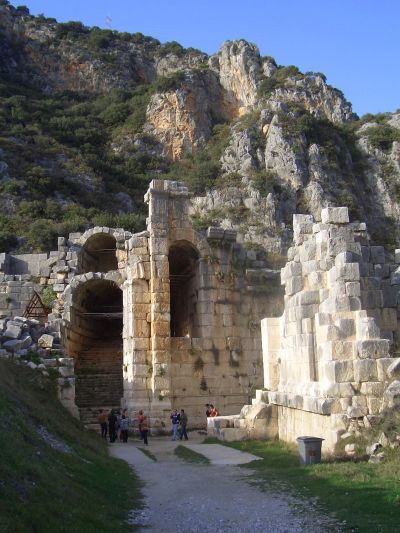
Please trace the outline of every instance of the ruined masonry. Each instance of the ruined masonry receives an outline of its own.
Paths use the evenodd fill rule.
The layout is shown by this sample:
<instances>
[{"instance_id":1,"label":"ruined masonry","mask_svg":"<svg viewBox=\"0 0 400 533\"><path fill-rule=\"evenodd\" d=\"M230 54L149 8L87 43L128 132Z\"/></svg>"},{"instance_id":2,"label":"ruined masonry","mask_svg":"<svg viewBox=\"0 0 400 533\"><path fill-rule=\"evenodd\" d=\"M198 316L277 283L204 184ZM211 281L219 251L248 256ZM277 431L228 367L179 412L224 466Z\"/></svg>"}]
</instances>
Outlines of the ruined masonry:
<instances>
[{"instance_id":1,"label":"ruined masonry","mask_svg":"<svg viewBox=\"0 0 400 533\"><path fill-rule=\"evenodd\" d=\"M279 271L268 269L257 253L236 242L236 231L209 227L206 236L195 231L190 219L191 201L187 188L179 182L153 180L145 198L150 210L146 231L134 235L121 229L98 227L60 239L57 252L19 256L1 254L0 311L3 317L20 315L33 293L50 284L58 295L46 329L62 352L58 394L65 405L88 425L96 423L98 408L127 408L132 417L140 408L149 413L153 431L168 431L170 408L186 408L192 427L205 427L205 403L216 403L224 416L209 420L209 433L225 440L278 437L289 442L304 434L325 438L325 450L332 449L341 436L372 426L386 407L390 407L400 395L400 360L397 356L399 337L400 250L395 252L395 264L390 264L382 246L371 246L364 223L349 223L347 208L323 208L321 222L315 223L311 215L294 215L294 246L288 250L288 262L280 273L285 295L279 292ZM6 356L21 357L20 340L4 343ZM9 329L15 323L5 320L3 326ZM14 319L19 328L22 319Z\"/></svg>"},{"instance_id":2,"label":"ruined masonry","mask_svg":"<svg viewBox=\"0 0 400 533\"><path fill-rule=\"evenodd\" d=\"M293 215L294 245L288 252L288 262L281 272L281 281L285 288L285 309L281 318L265 318L262 322L264 377L264 389L257 391L253 406L245 406L240 415L210 422L210 433L226 439L246 438L250 436L274 437L293 442L299 435L310 435L325 438L324 450L332 450L341 436L358 433L374 424L384 409L391 406L400 395L400 381L393 379L400 374L400 359L396 357L399 337L398 312L400 281L400 251L396 251L396 264L388 264L383 246L369 246L365 223L349 223L348 208L323 208L320 223L315 223L310 215Z\"/></svg>"},{"instance_id":3,"label":"ruined masonry","mask_svg":"<svg viewBox=\"0 0 400 533\"><path fill-rule=\"evenodd\" d=\"M254 250L246 251L236 240L236 231L211 227L204 236L193 229L190 217L190 196L186 187L177 182L153 180L145 199L149 207L148 230L134 235L121 229L95 227L83 233L70 234L68 239L59 238L58 250L50 254L2 257L5 268L0 285L0 310L4 314L22 314L21 296L26 303L34 289L40 290L39 285L52 285L58 297L49 319L48 329L61 342L65 355L72 363L59 379L60 398L73 412L78 407L81 419L88 425L96 423L99 408L127 408L131 416L141 408L149 414L153 431L170 430L170 408L186 408L191 427L205 427L205 403L215 403L223 413L232 414L251 401L256 389L262 387L262 353L260 321L264 316L283 312L282 296L266 298L272 285L279 288L279 271L267 269Z\"/></svg>"}]
</instances>

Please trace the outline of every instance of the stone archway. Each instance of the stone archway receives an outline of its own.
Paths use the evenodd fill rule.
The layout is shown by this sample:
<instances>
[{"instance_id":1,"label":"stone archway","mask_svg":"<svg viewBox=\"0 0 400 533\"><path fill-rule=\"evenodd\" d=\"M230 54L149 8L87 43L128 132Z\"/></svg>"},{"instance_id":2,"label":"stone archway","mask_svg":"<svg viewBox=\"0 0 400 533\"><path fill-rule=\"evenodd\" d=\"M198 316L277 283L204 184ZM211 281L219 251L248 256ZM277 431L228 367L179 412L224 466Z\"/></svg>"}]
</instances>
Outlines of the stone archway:
<instances>
[{"instance_id":1,"label":"stone archway","mask_svg":"<svg viewBox=\"0 0 400 533\"><path fill-rule=\"evenodd\" d=\"M75 395L75 402L79 409L81 419L87 424L97 423L98 408L119 408L123 394L123 342L122 338L123 320L123 301L121 288L113 281L103 277L82 282L73 290L69 310L69 319L64 337L64 343L68 354L75 359L75 374L76 378Z\"/></svg>"},{"instance_id":2,"label":"stone archway","mask_svg":"<svg viewBox=\"0 0 400 533\"><path fill-rule=\"evenodd\" d=\"M99 232L92 235L87 239L82 247L80 254L78 267L79 273L96 272L101 272L103 273L116 270L118 269L118 262L116 252L116 240L113 235L106 233Z\"/></svg>"},{"instance_id":3,"label":"stone archway","mask_svg":"<svg viewBox=\"0 0 400 533\"><path fill-rule=\"evenodd\" d=\"M176 241L170 246L168 258L169 262L170 294L171 330L171 336L174 337L196 336L196 329L198 325L196 321L196 289L199 253L195 247L187 241L186 240Z\"/></svg>"}]
</instances>

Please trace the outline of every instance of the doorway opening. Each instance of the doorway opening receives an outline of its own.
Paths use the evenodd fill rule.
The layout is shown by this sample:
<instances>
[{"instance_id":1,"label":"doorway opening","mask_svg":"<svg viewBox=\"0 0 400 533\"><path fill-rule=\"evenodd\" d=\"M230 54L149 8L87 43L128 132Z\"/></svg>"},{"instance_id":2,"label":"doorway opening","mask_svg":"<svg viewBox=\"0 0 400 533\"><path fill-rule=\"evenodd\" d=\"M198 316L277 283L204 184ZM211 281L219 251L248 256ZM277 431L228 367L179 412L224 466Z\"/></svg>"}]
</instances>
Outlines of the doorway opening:
<instances>
[{"instance_id":1,"label":"doorway opening","mask_svg":"<svg viewBox=\"0 0 400 533\"><path fill-rule=\"evenodd\" d=\"M83 247L80 255L79 270L80 273L95 272L99 272L103 273L118 269L118 262L116 252L116 239L111 235L103 233L99 233L92 236L88 239Z\"/></svg>"},{"instance_id":2,"label":"doorway opening","mask_svg":"<svg viewBox=\"0 0 400 533\"><path fill-rule=\"evenodd\" d=\"M193 245L186 241L177 241L171 245L169 253L170 302L171 324L171 337L193 337L197 336L196 309L197 298L196 293L198 279L197 277L199 253Z\"/></svg>"},{"instance_id":3,"label":"doorway opening","mask_svg":"<svg viewBox=\"0 0 400 533\"><path fill-rule=\"evenodd\" d=\"M80 411L81 419L87 424L97 423L98 409L119 408L123 392L123 343L122 339L123 315L122 291L113 281L101 279L88 281L79 288L72 301L70 323L66 332L65 342L67 351L75 360L75 372L76 378L75 401Z\"/></svg>"}]
</instances>

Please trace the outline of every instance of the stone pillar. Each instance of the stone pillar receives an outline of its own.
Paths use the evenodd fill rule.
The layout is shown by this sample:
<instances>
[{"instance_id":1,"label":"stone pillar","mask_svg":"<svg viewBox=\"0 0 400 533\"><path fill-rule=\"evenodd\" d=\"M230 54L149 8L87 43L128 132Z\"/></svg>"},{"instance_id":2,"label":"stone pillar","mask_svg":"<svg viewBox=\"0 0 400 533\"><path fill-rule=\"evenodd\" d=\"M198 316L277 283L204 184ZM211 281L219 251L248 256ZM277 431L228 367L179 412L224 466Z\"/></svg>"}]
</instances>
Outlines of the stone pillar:
<instances>
[{"instance_id":1,"label":"stone pillar","mask_svg":"<svg viewBox=\"0 0 400 533\"><path fill-rule=\"evenodd\" d=\"M281 318L266 318L261 321L262 344L263 356L264 380L264 388L271 390L276 390L279 382L279 370L278 357L281 341Z\"/></svg>"},{"instance_id":2,"label":"stone pillar","mask_svg":"<svg viewBox=\"0 0 400 533\"><path fill-rule=\"evenodd\" d=\"M169 182L154 180L150 183L150 188L145 198L149 205L149 217L148 221L149 239L150 267L151 274L150 281L150 320L151 324L150 341L150 346L152 361L152 371L151 386L153 399L152 400L151 414L152 418L163 417L171 408L171 381L170 370L171 366L170 345L170 290L168 252L169 247L168 236L169 202Z\"/></svg>"},{"instance_id":3,"label":"stone pillar","mask_svg":"<svg viewBox=\"0 0 400 533\"><path fill-rule=\"evenodd\" d=\"M137 411L142 409L148 412L152 399L150 383L152 374L152 367L150 351L150 291L149 286L150 270L147 231L132 237L127 243L128 257L127 278L123 286L123 298L124 320L123 336L124 350L124 404L131 410Z\"/></svg>"}]
</instances>

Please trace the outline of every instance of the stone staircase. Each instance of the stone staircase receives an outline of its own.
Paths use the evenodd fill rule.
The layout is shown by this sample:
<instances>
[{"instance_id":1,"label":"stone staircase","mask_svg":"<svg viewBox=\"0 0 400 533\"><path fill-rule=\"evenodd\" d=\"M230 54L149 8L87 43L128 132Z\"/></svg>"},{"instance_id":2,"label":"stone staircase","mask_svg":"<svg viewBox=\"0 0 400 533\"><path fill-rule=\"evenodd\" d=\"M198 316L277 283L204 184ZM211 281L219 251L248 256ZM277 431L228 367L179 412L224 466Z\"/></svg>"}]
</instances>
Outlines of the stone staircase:
<instances>
[{"instance_id":1,"label":"stone staircase","mask_svg":"<svg viewBox=\"0 0 400 533\"><path fill-rule=\"evenodd\" d=\"M75 371L76 379L76 385L75 402L79 409L81 419L86 426L98 429L98 416L100 407L108 411L112 409L119 409L123 391L122 350L119 338L117 343L117 339L111 338L103 341L82 351L79 355Z\"/></svg>"},{"instance_id":2,"label":"stone staircase","mask_svg":"<svg viewBox=\"0 0 400 533\"><path fill-rule=\"evenodd\" d=\"M268 392L263 390L256 390L256 399L253 399L251 405L244 405L239 415L220 416L207 419L207 435L225 441L237 441L251 439L258 439L263 440L276 438L278 433L276 406L268 404Z\"/></svg>"}]
</instances>

